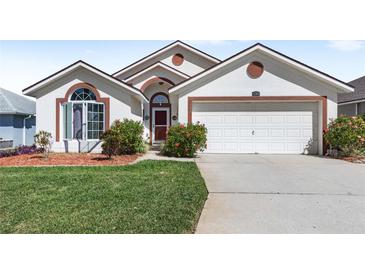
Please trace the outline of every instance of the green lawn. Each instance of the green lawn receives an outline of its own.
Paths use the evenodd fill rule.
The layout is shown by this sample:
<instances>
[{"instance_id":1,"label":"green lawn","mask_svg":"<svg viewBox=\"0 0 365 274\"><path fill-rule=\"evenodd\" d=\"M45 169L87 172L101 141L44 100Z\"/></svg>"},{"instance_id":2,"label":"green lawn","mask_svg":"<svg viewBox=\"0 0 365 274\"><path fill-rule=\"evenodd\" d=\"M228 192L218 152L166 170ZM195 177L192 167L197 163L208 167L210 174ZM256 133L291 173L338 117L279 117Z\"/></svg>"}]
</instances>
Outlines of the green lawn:
<instances>
[{"instance_id":1,"label":"green lawn","mask_svg":"<svg viewBox=\"0 0 365 274\"><path fill-rule=\"evenodd\" d=\"M195 163L191 162L161 161L144 161L134 165L119 167L40 167L0 168L0 233L192 233L194 229L207 196L207 189Z\"/></svg>"}]
</instances>

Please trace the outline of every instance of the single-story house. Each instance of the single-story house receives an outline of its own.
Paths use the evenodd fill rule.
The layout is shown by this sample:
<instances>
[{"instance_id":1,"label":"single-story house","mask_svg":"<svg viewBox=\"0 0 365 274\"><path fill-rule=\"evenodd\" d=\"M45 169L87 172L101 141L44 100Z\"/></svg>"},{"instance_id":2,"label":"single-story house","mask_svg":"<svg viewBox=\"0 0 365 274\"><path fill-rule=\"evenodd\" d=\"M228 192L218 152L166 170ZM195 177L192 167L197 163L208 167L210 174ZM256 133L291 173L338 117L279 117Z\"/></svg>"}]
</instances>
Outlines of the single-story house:
<instances>
[{"instance_id":1,"label":"single-story house","mask_svg":"<svg viewBox=\"0 0 365 274\"><path fill-rule=\"evenodd\" d=\"M338 113L343 115L352 116L358 115L365 114L365 76L363 76L348 83L356 89L353 93L338 94Z\"/></svg>"},{"instance_id":2,"label":"single-story house","mask_svg":"<svg viewBox=\"0 0 365 274\"><path fill-rule=\"evenodd\" d=\"M19 95L13 92L0 88L0 148L9 147L13 147L21 145L32 145L34 142L34 138L36 127L35 125L36 121L35 115L36 111L36 102L22 95Z\"/></svg>"},{"instance_id":3,"label":"single-story house","mask_svg":"<svg viewBox=\"0 0 365 274\"><path fill-rule=\"evenodd\" d=\"M155 52L112 74L107 73L82 61L78 61L23 90L24 94L36 98L37 110L37 130L47 130L54 136L53 151L100 151L99 135L117 119L128 118L141 121L145 128L145 138L151 143L164 142L168 126L179 123L199 122L205 124L208 130L207 153L218 153L323 154L323 134L330 119L337 117L337 94L353 93L354 88L348 84L259 43L254 45L222 61L187 44L180 41L176 41Z\"/></svg>"}]
</instances>

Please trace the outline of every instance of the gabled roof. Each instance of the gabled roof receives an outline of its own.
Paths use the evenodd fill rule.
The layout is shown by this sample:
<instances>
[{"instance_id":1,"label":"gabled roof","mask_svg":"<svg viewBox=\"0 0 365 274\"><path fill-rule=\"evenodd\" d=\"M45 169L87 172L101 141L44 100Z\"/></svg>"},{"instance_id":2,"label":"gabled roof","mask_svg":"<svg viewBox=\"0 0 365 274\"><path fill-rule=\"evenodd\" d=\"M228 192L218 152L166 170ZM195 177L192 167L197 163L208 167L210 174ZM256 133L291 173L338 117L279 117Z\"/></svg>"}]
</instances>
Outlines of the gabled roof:
<instances>
[{"instance_id":1,"label":"gabled roof","mask_svg":"<svg viewBox=\"0 0 365 274\"><path fill-rule=\"evenodd\" d=\"M365 76L358 78L348 83L353 86L354 86L355 90L353 93L343 94L339 94L338 97L338 103L347 103L361 101L365 101Z\"/></svg>"},{"instance_id":2,"label":"gabled roof","mask_svg":"<svg viewBox=\"0 0 365 274\"><path fill-rule=\"evenodd\" d=\"M150 66L143 69L133 74L125 79L123 80L127 82L155 68L160 67L169 71L186 79L190 78L190 76L170 66L159 61L157 62L156 62Z\"/></svg>"},{"instance_id":3,"label":"gabled roof","mask_svg":"<svg viewBox=\"0 0 365 274\"><path fill-rule=\"evenodd\" d=\"M180 46L203 57L204 58L211 61L215 63L219 63L220 61L219 59L208 54L198 49L179 40L176 41L156 51L137 61L118 71L112 74L115 78L116 77L125 72L143 63L153 58L158 55L163 53L176 46Z\"/></svg>"},{"instance_id":4,"label":"gabled roof","mask_svg":"<svg viewBox=\"0 0 365 274\"><path fill-rule=\"evenodd\" d=\"M108 80L126 89L137 96L141 96L144 100L148 102L148 98L138 89L122 81L95 67L81 60L76 62L47 77L24 89L23 90L23 94L31 94L40 88L60 78L66 74L79 68L84 68L99 75Z\"/></svg>"},{"instance_id":5,"label":"gabled roof","mask_svg":"<svg viewBox=\"0 0 365 274\"><path fill-rule=\"evenodd\" d=\"M25 96L19 95L13 92L0 88L0 114L19 114L26 115L35 114L36 112L36 103L30 99L26 98Z\"/></svg>"},{"instance_id":6,"label":"gabled roof","mask_svg":"<svg viewBox=\"0 0 365 274\"><path fill-rule=\"evenodd\" d=\"M221 68L255 51L260 51L266 54L298 69L299 70L316 77L337 88L338 88L344 92L351 92L355 89L351 85L344 82L314 68L309 66L270 48L260 43L257 43L252 46L228 58L206 70L199 73L184 81L170 88L171 93L175 92L185 86L203 77L208 75Z\"/></svg>"}]
</instances>

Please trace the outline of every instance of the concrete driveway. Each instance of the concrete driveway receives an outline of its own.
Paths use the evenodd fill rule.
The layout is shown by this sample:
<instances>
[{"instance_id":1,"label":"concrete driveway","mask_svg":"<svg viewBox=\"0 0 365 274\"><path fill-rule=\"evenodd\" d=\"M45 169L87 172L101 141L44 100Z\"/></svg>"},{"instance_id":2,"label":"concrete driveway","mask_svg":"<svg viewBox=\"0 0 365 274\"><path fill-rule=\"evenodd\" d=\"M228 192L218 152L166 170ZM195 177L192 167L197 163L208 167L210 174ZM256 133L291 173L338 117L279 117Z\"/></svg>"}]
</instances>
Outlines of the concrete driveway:
<instances>
[{"instance_id":1,"label":"concrete driveway","mask_svg":"<svg viewBox=\"0 0 365 274\"><path fill-rule=\"evenodd\" d=\"M201 233L365 233L365 165L349 163L341 160L326 159L321 157L298 155L279 155L207 154L195 159L207 185L209 195L198 224L196 232Z\"/></svg>"}]
</instances>

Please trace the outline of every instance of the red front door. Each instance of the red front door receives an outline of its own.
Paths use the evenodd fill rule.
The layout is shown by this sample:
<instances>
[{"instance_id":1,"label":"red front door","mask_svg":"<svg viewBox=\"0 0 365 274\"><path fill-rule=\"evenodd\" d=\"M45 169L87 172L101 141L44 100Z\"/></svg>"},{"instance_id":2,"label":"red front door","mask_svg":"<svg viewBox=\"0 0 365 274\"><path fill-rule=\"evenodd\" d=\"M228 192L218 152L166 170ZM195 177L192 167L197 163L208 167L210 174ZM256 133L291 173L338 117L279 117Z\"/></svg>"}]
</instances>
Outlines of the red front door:
<instances>
[{"instance_id":1,"label":"red front door","mask_svg":"<svg viewBox=\"0 0 365 274\"><path fill-rule=\"evenodd\" d=\"M168 123L167 110L155 110L155 122L154 120L155 126L154 133L155 137L155 141L161 141L166 140L166 134L168 127Z\"/></svg>"}]
</instances>

